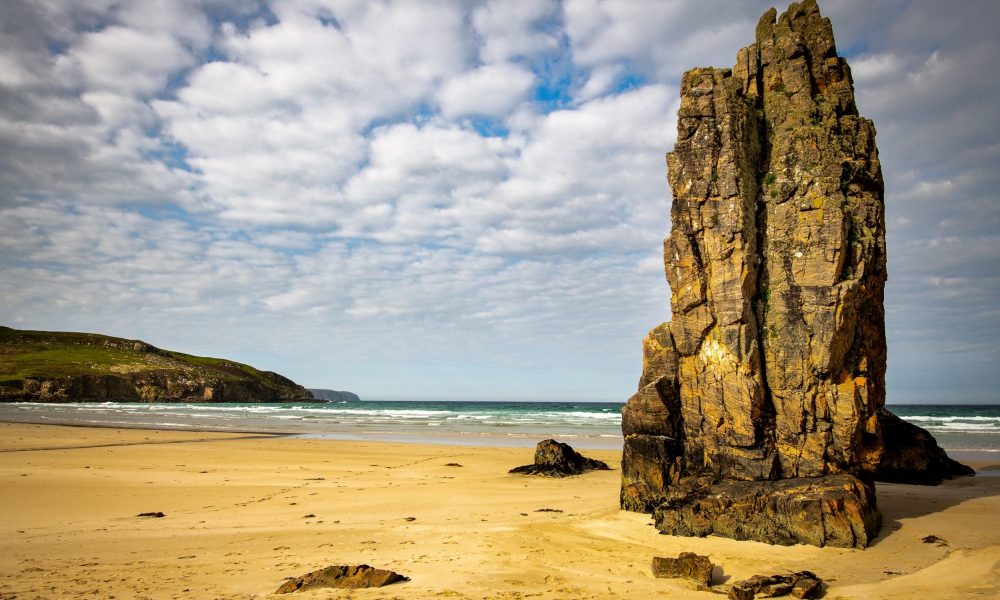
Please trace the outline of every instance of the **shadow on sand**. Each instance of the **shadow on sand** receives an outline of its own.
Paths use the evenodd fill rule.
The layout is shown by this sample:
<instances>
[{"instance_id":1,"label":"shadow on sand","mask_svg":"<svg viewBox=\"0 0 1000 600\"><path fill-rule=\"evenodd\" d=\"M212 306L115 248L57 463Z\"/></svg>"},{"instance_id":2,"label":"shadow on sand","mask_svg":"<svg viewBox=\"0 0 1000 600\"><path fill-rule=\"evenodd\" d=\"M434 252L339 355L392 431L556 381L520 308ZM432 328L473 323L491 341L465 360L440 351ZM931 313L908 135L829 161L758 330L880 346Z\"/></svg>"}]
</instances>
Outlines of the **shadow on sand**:
<instances>
[{"instance_id":1,"label":"shadow on sand","mask_svg":"<svg viewBox=\"0 0 1000 600\"><path fill-rule=\"evenodd\" d=\"M944 511L969 500L1000 495L1000 470L995 470L997 466L991 466L978 472L975 477L958 477L944 482L938 486L931 486L885 483L876 483L877 499L879 508L883 516L883 526L873 545L877 544L902 527L902 521Z\"/></svg>"}]
</instances>

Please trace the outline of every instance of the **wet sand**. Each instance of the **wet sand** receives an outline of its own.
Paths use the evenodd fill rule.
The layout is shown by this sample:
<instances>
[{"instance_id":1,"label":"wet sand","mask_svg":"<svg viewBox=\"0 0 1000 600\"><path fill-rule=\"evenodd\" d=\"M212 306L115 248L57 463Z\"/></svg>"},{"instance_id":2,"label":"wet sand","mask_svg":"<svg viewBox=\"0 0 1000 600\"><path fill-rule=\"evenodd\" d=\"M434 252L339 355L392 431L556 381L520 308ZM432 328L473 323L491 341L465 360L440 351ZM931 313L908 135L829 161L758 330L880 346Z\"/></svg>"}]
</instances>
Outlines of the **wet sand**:
<instances>
[{"instance_id":1,"label":"wet sand","mask_svg":"<svg viewBox=\"0 0 1000 600\"><path fill-rule=\"evenodd\" d=\"M375 590L299 592L303 598L718 598L681 581L656 579L650 573L651 558L691 551L709 555L717 566L717 589L753 574L811 570L829 583L825 598L1000 598L1000 482L1000 464L980 463L984 476L958 479L937 487L879 484L877 493L886 524L875 544L866 550L774 546L716 538L694 539L658 535L648 516L618 510L618 450L592 450L584 453L612 464L615 470L559 480L511 475L506 470L531 461L532 449L363 442L192 432L105 429L0 423L0 598L108 597L123 598L249 598L269 596L284 579L333 564L367 564L404 573L411 581ZM948 545L921 543L928 534L942 538ZM140 512L165 512L164 518L136 517Z\"/></svg>"}]
</instances>

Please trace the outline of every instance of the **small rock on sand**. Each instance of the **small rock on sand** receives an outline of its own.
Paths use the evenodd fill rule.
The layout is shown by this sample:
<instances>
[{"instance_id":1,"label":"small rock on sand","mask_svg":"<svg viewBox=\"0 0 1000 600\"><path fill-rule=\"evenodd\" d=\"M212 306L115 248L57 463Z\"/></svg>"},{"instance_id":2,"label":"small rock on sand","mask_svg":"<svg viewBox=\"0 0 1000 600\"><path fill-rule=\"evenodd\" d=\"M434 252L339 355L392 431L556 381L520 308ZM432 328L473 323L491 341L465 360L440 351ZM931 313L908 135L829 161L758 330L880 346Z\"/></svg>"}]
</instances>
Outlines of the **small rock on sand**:
<instances>
[{"instance_id":1,"label":"small rock on sand","mask_svg":"<svg viewBox=\"0 0 1000 600\"><path fill-rule=\"evenodd\" d=\"M714 566L708 557L689 552L683 552L677 558L663 557L653 557L652 562L652 574L658 578L679 578L686 579L710 587Z\"/></svg>"},{"instance_id":2,"label":"small rock on sand","mask_svg":"<svg viewBox=\"0 0 1000 600\"><path fill-rule=\"evenodd\" d=\"M733 600L753 600L758 593L762 597L776 597L789 595L800 599L815 598L821 590L822 582L816 575L808 571L803 571L785 575L755 575L748 579L735 583L728 592L728 599Z\"/></svg>"},{"instance_id":3,"label":"small rock on sand","mask_svg":"<svg viewBox=\"0 0 1000 600\"><path fill-rule=\"evenodd\" d=\"M322 588L357 589L361 588L380 587L398 582L408 581L409 578L392 571L378 569L365 565L335 565L294 578L288 578L274 593L279 594L291 593L303 590Z\"/></svg>"},{"instance_id":4,"label":"small rock on sand","mask_svg":"<svg viewBox=\"0 0 1000 600\"><path fill-rule=\"evenodd\" d=\"M568 445L554 440L548 439L537 444L533 464L521 466L510 470L509 473L561 477L580 474L593 470L611 470L604 462L584 457L574 450Z\"/></svg>"},{"instance_id":5,"label":"small rock on sand","mask_svg":"<svg viewBox=\"0 0 1000 600\"><path fill-rule=\"evenodd\" d=\"M936 535L929 535L922 538L921 541L926 544L934 544L938 546L949 546L948 542L942 538Z\"/></svg>"}]
</instances>

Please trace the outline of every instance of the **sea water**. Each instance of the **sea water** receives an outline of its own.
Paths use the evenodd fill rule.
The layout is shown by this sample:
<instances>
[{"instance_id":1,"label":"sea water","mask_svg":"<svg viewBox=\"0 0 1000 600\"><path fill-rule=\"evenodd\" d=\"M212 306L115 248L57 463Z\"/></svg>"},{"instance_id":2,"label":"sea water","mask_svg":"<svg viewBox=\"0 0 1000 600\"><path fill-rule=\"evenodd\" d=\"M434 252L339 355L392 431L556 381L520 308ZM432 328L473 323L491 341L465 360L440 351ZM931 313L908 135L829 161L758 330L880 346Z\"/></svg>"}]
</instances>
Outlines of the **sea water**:
<instances>
[{"instance_id":1,"label":"sea water","mask_svg":"<svg viewBox=\"0 0 1000 600\"><path fill-rule=\"evenodd\" d=\"M402 441L478 445L531 446L548 436L581 448L621 448L621 403L576 402L359 401L334 403L260 404L157 404L108 402L60 404L26 403L0 404L0 421L120 427L280 433L351 440ZM961 406L953 405L888 405L900 417L928 430L942 447L958 456L1000 460L1000 405Z\"/></svg>"},{"instance_id":2,"label":"sea water","mask_svg":"<svg viewBox=\"0 0 1000 600\"><path fill-rule=\"evenodd\" d=\"M100 426L280 433L339 439L428 442L471 445L531 446L547 437L556 438L583 448L618 448L622 446L620 403L556 402L373 401L331 403L267 404L156 404L111 402L59 404L29 403L0 404L0 421L9 421Z\"/></svg>"}]
</instances>

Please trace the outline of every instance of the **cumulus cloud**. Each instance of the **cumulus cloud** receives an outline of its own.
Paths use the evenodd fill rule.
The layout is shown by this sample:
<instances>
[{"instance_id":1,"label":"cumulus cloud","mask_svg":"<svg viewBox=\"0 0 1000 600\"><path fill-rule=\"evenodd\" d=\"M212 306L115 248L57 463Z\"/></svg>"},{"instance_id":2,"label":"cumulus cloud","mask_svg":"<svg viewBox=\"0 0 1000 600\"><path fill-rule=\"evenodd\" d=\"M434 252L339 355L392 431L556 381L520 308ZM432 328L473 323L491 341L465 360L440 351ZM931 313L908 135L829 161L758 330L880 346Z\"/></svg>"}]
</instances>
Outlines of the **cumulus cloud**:
<instances>
[{"instance_id":1,"label":"cumulus cloud","mask_svg":"<svg viewBox=\"0 0 1000 600\"><path fill-rule=\"evenodd\" d=\"M158 92L164 87L171 74L191 65L195 59L174 37L165 32L148 33L125 27L115 26L85 35L66 60L78 63L88 89L105 90L142 97Z\"/></svg>"},{"instance_id":2,"label":"cumulus cloud","mask_svg":"<svg viewBox=\"0 0 1000 600\"><path fill-rule=\"evenodd\" d=\"M478 238L477 247L486 252L518 254L596 252L606 250L633 252L657 246L656 239L662 236L666 206L663 188L663 158L658 150L667 144L672 132L671 99L666 87L649 86L640 90L591 101L571 110L562 110L548 114L535 125L532 139L526 143L509 177L496 188L495 196L508 209Z\"/></svg>"},{"instance_id":3,"label":"cumulus cloud","mask_svg":"<svg viewBox=\"0 0 1000 600\"><path fill-rule=\"evenodd\" d=\"M734 62L735 50L751 42L757 18L770 5L765 2L748 2L737 5L727 2L686 2L682 0L670 0L662 2L614 2L602 0L568 0L565 4L566 32L572 46L575 61L582 66L596 68L621 65L646 77L667 81L677 81L683 71L696 66L725 66Z\"/></svg>"},{"instance_id":4,"label":"cumulus cloud","mask_svg":"<svg viewBox=\"0 0 1000 600\"><path fill-rule=\"evenodd\" d=\"M766 2L620 2L596 0L451 2L283 0L55 1L6 3L0 33L0 320L13 326L101 331L189 351L244 359L314 386L351 388L367 397L504 397L624 400L635 386L641 335L670 315L659 244L670 224L663 154L673 145L679 76L687 67L732 64L737 49L747 44ZM989 400L991 380L979 372L997 361L998 231L997 118L1000 84L987 76L998 53L992 3L890 2L824 4L853 69L861 112L875 120L888 191L890 400ZM948 399L940 381L970 382Z\"/></svg>"},{"instance_id":5,"label":"cumulus cloud","mask_svg":"<svg viewBox=\"0 0 1000 600\"><path fill-rule=\"evenodd\" d=\"M487 2L473 10L472 18L475 30L480 39L479 48L479 55L484 63L501 63L520 58L528 58L557 49L560 43L558 24L560 10L559 3L554 0L541 0L533 2L508 2L500 0Z\"/></svg>"},{"instance_id":6,"label":"cumulus cloud","mask_svg":"<svg viewBox=\"0 0 1000 600\"><path fill-rule=\"evenodd\" d=\"M525 68L510 63L499 63L486 65L448 81L442 89L439 96L442 114L446 118L452 118L463 115L481 115L497 117L503 117L519 104L533 87L535 76Z\"/></svg>"}]
</instances>

